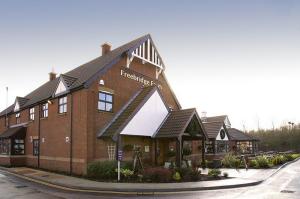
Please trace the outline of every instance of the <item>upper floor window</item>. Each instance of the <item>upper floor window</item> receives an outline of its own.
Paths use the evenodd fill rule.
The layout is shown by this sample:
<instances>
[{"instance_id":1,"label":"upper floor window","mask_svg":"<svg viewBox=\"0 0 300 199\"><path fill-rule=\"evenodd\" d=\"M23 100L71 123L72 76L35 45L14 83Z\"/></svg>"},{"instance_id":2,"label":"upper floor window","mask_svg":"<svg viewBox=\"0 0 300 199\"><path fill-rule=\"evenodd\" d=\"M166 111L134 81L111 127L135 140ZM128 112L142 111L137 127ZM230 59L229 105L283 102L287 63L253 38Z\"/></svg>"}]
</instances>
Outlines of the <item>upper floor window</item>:
<instances>
[{"instance_id":1,"label":"upper floor window","mask_svg":"<svg viewBox=\"0 0 300 199\"><path fill-rule=\"evenodd\" d=\"M48 116L48 103L46 103L42 105L42 111L41 109L42 112L41 117L43 118L47 118Z\"/></svg>"},{"instance_id":2,"label":"upper floor window","mask_svg":"<svg viewBox=\"0 0 300 199\"><path fill-rule=\"evenodd\" d=\"M35 108L30 108L29 112L29 116L31 121L34 121L35 117Z\"/></svg>"},{"instance_id":3,"label":"upper floor window","mask_svg":"<svg viewBox=\"0 0 300 199\"><path fill-rule=\"evenodd\" d=\"M67 96L60 98L59 99L59 113L66 113L67 111Z\"/></svg>"},{"instance_id":4,"label":"upper floor window","mask_svg":"<svg viewBox=\"0 0 300 199\"><path fill-rule=\"evenodd\" d=\"M20 113L16 113L16 124L19 124L20 122Z\"/></svg>"},{"instance_id":5,"label":"upper floor window","mask_svg":"<svg viewBox=\"0 0 300 199\"><path fill-rule=\"evenodd\" d=\"M98 109L102 111L112 112L113 110L113 94L104 92L99 92Z\"/></svg>"}]
</instances>

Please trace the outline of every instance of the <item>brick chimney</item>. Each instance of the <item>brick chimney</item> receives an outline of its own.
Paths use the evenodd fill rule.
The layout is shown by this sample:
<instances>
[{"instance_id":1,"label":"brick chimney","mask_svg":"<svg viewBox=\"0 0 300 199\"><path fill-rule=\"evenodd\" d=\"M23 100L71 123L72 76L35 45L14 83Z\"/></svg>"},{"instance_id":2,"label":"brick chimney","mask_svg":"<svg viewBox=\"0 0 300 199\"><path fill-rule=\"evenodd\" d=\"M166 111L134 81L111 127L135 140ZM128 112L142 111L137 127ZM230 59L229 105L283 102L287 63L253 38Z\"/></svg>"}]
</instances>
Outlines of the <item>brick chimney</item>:
<instances>
[{"instance_id":1,"label":"brick chimney","mask_svg":"<svg viewBox=\"0 0 300 199\"><path fill-rule=\"evenodd\" d=\"M52 81L56 79L56 75L57 75L54 71L54 69L51 70L53 71L49 73L49 81Z\"/></svg>"},{"instance_id":2,"label":"brick chimney","mask_svg":"<svg viewBox=\"0 0 300 199\"><path fill-rule=\"evenodd\" d=\"M109 43L105 43L101 45L102 49L102 56L106 54L111 51L111 45Z\"/></svg>"}]
</instances>

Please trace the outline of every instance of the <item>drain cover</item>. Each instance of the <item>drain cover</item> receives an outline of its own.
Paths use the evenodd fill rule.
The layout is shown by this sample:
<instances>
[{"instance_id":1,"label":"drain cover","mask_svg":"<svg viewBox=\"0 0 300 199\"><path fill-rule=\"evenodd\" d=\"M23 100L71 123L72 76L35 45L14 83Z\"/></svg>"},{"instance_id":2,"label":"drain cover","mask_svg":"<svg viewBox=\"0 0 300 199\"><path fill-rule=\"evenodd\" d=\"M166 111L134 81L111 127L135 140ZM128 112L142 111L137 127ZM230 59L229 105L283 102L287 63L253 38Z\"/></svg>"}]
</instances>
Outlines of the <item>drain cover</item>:
<instances>
[{"instance_id":1,"label":"drain cover","mask_svg":"<svg viewBox=\"0 0 300 199\"><path fill-rule=\"evenodd\" d=\"M294 193L296 191L286 190L281 190L281 193Z\"/></svg>"}]
</instances>

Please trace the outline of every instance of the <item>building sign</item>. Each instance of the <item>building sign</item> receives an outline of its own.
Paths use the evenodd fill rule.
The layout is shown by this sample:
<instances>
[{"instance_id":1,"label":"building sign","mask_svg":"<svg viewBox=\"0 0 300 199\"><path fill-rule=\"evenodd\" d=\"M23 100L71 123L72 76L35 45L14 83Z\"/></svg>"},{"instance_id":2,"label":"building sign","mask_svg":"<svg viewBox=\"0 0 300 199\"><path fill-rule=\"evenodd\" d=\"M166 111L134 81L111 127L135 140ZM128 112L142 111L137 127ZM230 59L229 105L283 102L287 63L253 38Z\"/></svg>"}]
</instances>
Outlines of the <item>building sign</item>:
<instances>
[{"instance_id":1,"label":"building sign","mask_svg":"<svg viewBox=\"0 0 300 199\"><path fill-rule=\"evenodd\" d=\"M138 82L146 86L150 86L157 85L158 87L158 88L162 89L162 86L161 85L157 83L158 82L150 78L140 74L137 74L132 71L126 70L126 71L122 69L121 68L120 74L121 76Z\"/></svg>"}]
</instances>

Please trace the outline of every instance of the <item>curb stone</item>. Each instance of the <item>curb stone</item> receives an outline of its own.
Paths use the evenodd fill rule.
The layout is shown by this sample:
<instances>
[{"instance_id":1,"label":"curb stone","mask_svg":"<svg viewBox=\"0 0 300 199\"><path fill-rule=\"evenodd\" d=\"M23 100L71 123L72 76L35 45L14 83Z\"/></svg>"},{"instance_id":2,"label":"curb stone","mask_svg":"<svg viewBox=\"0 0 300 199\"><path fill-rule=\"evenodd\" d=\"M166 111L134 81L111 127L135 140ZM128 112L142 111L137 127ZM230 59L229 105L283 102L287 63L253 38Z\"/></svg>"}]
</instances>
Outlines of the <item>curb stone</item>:
<instances>
[{"instance_id":1,"label":"curb stone","mask_svg":"<svg viewBox=\"0 0 300 199\"><path fill-rule=\"evenodd\" d=\"M212 190L225 189L239 188L259 185L277 173L288 165L295 162L299 160L300 158L296 158L298 159L293 160L282 165L275 171L263 180L259 180L254 182L238 184L230 185L219 186L203 187L178 188L174 189L175 188L167 189L142 189L144 188L139 189L115 188L96 188L90 189L78 186L71 186L60 183L54 183L44 180L19 174L16 172L10 171L4 167L0 167L1 171L6 173L28 181L58 189L66 191L70 191L84 193L94 193L115 194L138 195L150 195L161 194L180 193L196 191Z\"/></svg>"}]
</instances>

